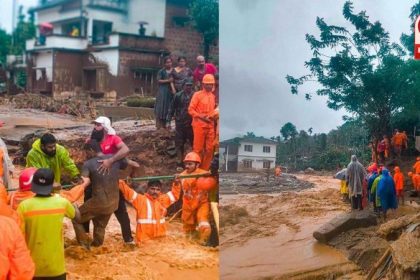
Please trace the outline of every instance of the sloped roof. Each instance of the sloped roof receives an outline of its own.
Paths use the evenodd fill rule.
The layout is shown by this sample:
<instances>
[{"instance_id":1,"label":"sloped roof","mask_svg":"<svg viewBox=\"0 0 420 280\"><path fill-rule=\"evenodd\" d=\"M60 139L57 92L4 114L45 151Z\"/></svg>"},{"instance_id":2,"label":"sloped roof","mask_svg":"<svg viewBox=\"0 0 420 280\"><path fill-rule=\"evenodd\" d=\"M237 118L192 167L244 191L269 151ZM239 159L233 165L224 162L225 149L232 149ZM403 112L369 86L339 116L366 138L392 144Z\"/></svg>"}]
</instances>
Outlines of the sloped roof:
<instances>
[{"instance_id":1,"label":"sloped roof","mask_svg":"<svg viewBox=\"0 0 420 280\"><path fill-rule=\"evenodd\" d=\"M253 143L266 144L277 145L278 143L277 141L273 141L273 140L262 137L249 137L243 136L245 137L238 137L222 141L221 140L221 144L240 144L240 142L248 142Z\"/></svg>"}]
</instances>

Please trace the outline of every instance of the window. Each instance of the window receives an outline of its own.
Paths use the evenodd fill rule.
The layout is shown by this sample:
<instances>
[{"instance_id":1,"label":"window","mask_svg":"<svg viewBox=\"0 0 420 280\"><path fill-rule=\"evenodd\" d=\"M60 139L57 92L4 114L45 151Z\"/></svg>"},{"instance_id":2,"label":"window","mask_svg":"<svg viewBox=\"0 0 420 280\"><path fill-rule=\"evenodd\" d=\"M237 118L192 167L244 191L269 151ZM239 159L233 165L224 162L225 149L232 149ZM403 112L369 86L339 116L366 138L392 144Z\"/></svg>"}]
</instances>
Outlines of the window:
<instances>
[{"instance_id":1,"label":"window","mask_svg":"<svg viewBox=\"0 0 420 280\"><path fill-rule=\"evenodd\" d=\"M263 152L266 153L270 153L270 146L263 146Z\"/></svg>"},{"instance_id":2,"label":"window","mask_svg":"<svg viewBox=\"0 0 420 280\"><path fill-rule=\"evenodd\" d=\"M250 145L245 145L244 148L244 150L248 152L252 152L252 147L254 146Z\"/></svg>"},{"instance_id":3,"label":"window","mask_svg":"<svg viewBox=\"0 0 420 280\"><path fill-rule=\"evenodd\" d=\"M264 161L263 164L263 168L265 168L269 169L270 167L271 162L267 161Z\"/></svg>"},{"instance_id":4,"label":"window","mask_svg":"<svg viewBox=\"0 0 420 280\"><path fill-rule=\"evenodd\" d=\"M243 160L243 162L244 168L248 168L251 169L252 167L252 160Z\"/></svg>"}]
</instances>

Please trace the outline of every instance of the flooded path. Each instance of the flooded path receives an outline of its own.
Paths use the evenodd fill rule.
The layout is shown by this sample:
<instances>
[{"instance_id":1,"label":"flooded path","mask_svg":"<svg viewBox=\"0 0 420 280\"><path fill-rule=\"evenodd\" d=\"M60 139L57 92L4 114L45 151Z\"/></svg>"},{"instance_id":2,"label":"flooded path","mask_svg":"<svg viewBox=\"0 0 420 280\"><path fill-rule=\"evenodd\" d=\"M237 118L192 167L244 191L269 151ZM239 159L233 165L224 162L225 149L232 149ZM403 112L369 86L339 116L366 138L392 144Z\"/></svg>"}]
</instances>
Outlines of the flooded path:
<instances>
[{"instance_id":1,"label":"flooded path","mask_svg":"<svg viewBox=\"0 0 420 280\"><path fill-rule=\"evenodd\" d=\"M338 190L339 181L323 176L298 175L298 179L302 179L315 183L315 188L304 190L300 192L288 192L272 195L238 195L222 196L221 202L223 219L223 211L237 211L243 207L248 215L243 214L243 218L237 223L230 226L234 229L222 232L220 257L221 269L221 278L226 279L256 279L266 277L279 277L283 275L305 271L310 271L327 267L350 263L342 253L335 249L317 242L312 236L313 231L337 215L346 211L348 206L341 202ZM238 234L239 230L248 234ZM254 207L246 207L251 203Z\"/></svg>"}]
</instances>

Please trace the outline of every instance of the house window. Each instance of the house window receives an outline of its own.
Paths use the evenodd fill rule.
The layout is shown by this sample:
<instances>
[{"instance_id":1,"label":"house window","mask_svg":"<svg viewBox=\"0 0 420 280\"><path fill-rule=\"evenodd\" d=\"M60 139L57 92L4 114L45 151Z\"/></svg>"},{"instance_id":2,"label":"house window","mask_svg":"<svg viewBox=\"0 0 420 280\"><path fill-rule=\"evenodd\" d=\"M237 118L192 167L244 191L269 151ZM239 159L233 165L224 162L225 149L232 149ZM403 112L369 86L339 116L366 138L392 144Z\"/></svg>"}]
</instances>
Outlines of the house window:
<instances>
[{"instance_id":1,"label":"house window","mask_svg":"<svg viewBox=\"0 0 420 280\"><path fill-rule=\"evenodd\" d=\"M265 168L269 169L271 164L272 163L268 161L264 161L263 164L263 168Z\"/></svg>"},{"instance_id":2,"label":"house window","mask_svg":"<svg viewBox=\"0 0 420 280\"><path fill-rule=\"evenodd\" d=\"M263 152L266 153L270 153L270 146L263 146Z\"/></svg>"},{"instance_id":3,"label":"house window","mask_svg":"<svg viewBox=\"0 0 420 280\"><path fill-rule=\"evenodd\" d=\"M243 160L243 164L244 168L248 168L251 169L252 167L252 160Z\"/></svg>"},{"instance_id":4,"label":"house window","mask_svg":"<svg viewBox=\"0 0 420 280\"><path fill-rule=\"evenodd\" d=\"M245 145L244 147L245 151L250 152L252 152L252 147L254 146L250 145Z\"/></svg>"}]
</instances>

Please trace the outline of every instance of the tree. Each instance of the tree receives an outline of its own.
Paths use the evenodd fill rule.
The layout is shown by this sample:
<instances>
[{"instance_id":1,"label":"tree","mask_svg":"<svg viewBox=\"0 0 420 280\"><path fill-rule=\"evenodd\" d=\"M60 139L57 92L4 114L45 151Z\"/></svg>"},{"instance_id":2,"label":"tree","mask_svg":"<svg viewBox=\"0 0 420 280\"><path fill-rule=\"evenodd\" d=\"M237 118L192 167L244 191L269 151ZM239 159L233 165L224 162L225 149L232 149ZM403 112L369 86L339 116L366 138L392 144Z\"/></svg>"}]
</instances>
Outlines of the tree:
<instances>
[{"instance_id":1,"label":"tree","mask_svg":"<svg viewBox=\"0 0 420 280\"><path fill-rule=\"evenodd\" d=\"M246 135L243 136L250 138L254 138L257 136L252 132L247 132Z\"/></svg>"},{"instance_id":2,"label":"tree","mask_svg":"<svg viewBox=\"0 0 420 280\"><path fill-rule=\"evenodd\" d=\"M356 117L360 119L370 134L378 138L384 134L390 133L392 117L404 110L419 93L415 91L414 85L418 79L413 73L420 72L420 64L416 61L406 62L404 49L400 45L390 42L388 34L379 22L371 23L364 10L357 14L353 13L353 4L349 0L343 6L343 16L355 29L352 34L347 28L333 25L328 25L323 18L317 18L316 24L320 31L320 39L306 33L306 39L313 53L313 57L305 63L310 73L299 78L295 78L289 75L286 78L291 87L292 94L298 94L299 87L306 82L313 81L317 82L322 86L315 94L328 97L327 107L337 110L343 108ZM314 93L306 93L305 97L309 100ZM408 68L413 72L409 73ZM418 109L419 104L415 103Z\"/></svg>"},{"instance_id":3,"label":"tree","mask_svg":"<svg viewBox=\"0 0 420 280\"><path fill-rule=\"evenodd\" d=\"M295 137L298 133L296 128L292 123L288 122L281 128L280 132L284 139L287 140Z\"/></svg>"},{"instance_id":4,"label":"tree","mask_svg":"<svg viewBox=\"0 0 420 280\"><path fill-rule=\"evenodd\" d=\"M203 37L204 51L204 55L207 59L209 56L210 45L214 43L218 39L219 35L219 0L193 0L189 7L189 11L190 17L196 30L201 33Z\"/></svg>"},{"instance_id":5,"label":"tree","mask_svg":"<svg viewBox=\"0 0 420 280\"><path fill-rule=\"evenodd\" d=\"M13 47L11 45L10 53L17 55L21 55L25 52L25 48L26 40L36 37L36 27L34 23L34 13L29 14L29 21L25 21L25 16L23 13L23 6L19 6L18 22L16 27L12 34L14 41Z\"/></svg>"},{"instance_id":6,"label":"tree","mask_svg":"<svg viewBox=\"0 0 420 280\"><path fill-rule=\"evenodd\" d=\"M6 57L9 53L11 41L11 36L8 34L7 34L5 30L1 29L0 30L0 64L5 63L6 59Z\"/></svg>"}]
</instances>

